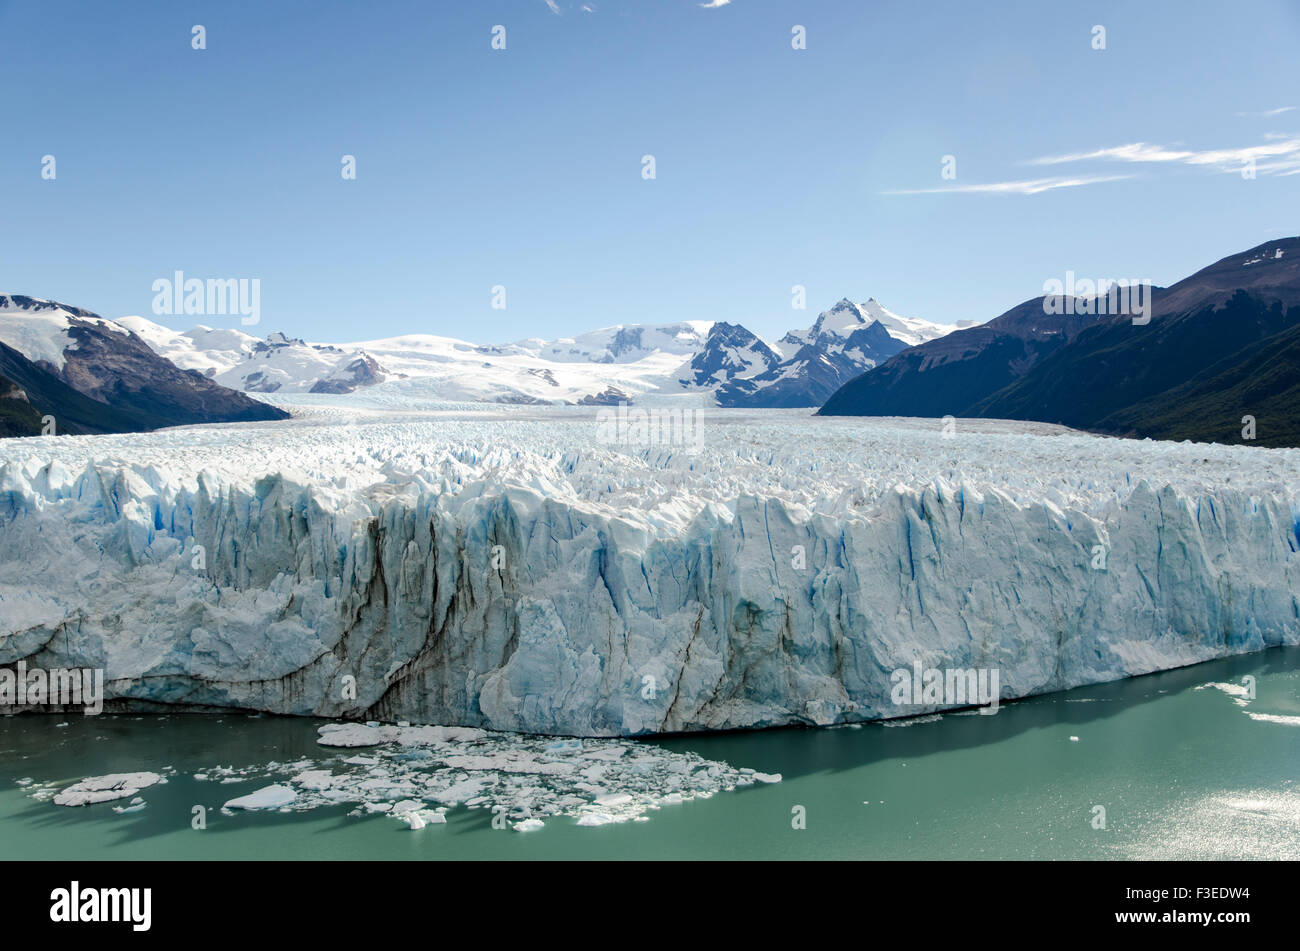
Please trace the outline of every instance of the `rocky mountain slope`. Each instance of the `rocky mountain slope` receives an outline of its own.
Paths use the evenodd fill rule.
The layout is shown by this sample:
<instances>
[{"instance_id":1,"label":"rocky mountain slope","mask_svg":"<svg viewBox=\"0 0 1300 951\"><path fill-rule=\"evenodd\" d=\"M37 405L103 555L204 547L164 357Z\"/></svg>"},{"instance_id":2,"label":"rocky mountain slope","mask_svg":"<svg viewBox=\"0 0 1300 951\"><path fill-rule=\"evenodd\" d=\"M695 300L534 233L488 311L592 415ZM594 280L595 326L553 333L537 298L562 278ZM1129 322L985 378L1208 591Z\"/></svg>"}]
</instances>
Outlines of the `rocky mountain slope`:
<instances>
[{"instance_id":1,"label":"rocky mountain slope","mask_svg":"<svg viewBox=\"0 0 1300 951\"><path fill-rule=\"evenodd\" d=\"M77 434L145 431L183 424L284 419L289 414L216 383L197 372L183 370L156 353L147 343L120 325L82 309L24 296L0 296L0 374L24 393L23 399L40 415L54 417L55 432ZM31 435L30 413L27 421L18 434Z\"/></svg>"}]
</instances>

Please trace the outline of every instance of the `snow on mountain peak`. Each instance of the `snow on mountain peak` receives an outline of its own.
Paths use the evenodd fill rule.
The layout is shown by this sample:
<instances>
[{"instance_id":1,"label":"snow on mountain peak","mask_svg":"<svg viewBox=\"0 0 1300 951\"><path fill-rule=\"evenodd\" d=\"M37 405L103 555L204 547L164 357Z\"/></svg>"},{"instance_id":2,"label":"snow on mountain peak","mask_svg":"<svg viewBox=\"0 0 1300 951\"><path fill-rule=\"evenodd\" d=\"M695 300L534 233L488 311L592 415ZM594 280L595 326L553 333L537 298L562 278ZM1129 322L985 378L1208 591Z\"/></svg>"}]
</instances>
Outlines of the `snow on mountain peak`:
<instances>
[{"instance_id":1,"label":"snow on mountain peak","mask_svg":"<svg viewBox=\"0 0 1300 951\"><path fill-rule=\"evenodd\" d=\"M616 324L574 336L548 340L533 337L495 346L422 333L340 344L310 343L277 331L261 339L234 328L197 325L184 331L135 315L104 324L140 337L153 351L183 369L196 371L222 385L253 393L335 393L387 382L393 393L376 398L575 404L615 391L634 401L674 399L708 390L723 405L767 405L762 390L780 385L782 405L819 405L823 390L847 376L870 368L903 346L925 341L953 329L894 315L872 299L861 305L846 297L818 316L813 326L769 345L739 324L722 324L709 320L684 320L660 324ZM68 321L82 318L78 309L17 297L19 317L10 318L0 309L0 339L61 368L63 351L76 342ZM745 384L742 391L722 391L733 384Z\"/></svg>"},{"instance_id":2,"label":"snow on mountain peak","mask_svg":"<svg viewBox=\"0 0 1300 951\"><path fill-rule=\"evenodd\" d=\"M527 340L517 342L514 346L531 351L543 359L558 362L631 363L655 353L672 354L682 357L693 355L702 349L714 322L690 320L666 324L649 324L613 325L573 337L559 338L553 341Z\"/></svg>"},{"instance_id":3,"label":"snow on mountain peak","mask_svg":"<svg viewBox=\"0 0 1300 951\"><path fill-rule=\"evenodd\" d=\"M971 322L960 322L956 325L943 325L920 319L902 317L885 308L872 297L861 305L861 310L870 321L877 321L883 325L892 337L910 346L915 346L930 340L944 336L965 324L969 326Z\"/></svg>"},{"instance_id":4,"label":"snow on mountain peak","mask_svg":"<svg viewBox=\"0 0 1300 951\"><path fill-rule=\"evenodd\" d=\"M894 339L911 346L946 335L961 326L943 325L919 319L903 317L885 308L873 296L860 305L845 297L819 315L816 321L806 330L789 332L782 340L781 344L800 346L814 342L824 334L844 338L878 321Z\"/></svg>"},{"instance_id":5,"label":"snow on mountain peak","mask_svg":"<svg viewBox=\"0 0 1300 951\"><path fill-rule=\"evenodd\" d=\"M819 316L812 329L813 338L819 333L829 333L844 337L871 322L861 307L844 297L829 310Z\"/></svg>"},{"instance_id":6,"label":"snow on mountain peak","mask_svg":"<svg viewBox=\"0 0 1300 951\"><path fill-rule=\"evenodd\" d=\"M20 295L0 295L0 340L33 362L50 364L61 372L66 362L65 350L77 347L70 330L80 322L91 323L105 329L121 332L122 328L88 311L53 301Z\"/></svg>"}]
</instances>

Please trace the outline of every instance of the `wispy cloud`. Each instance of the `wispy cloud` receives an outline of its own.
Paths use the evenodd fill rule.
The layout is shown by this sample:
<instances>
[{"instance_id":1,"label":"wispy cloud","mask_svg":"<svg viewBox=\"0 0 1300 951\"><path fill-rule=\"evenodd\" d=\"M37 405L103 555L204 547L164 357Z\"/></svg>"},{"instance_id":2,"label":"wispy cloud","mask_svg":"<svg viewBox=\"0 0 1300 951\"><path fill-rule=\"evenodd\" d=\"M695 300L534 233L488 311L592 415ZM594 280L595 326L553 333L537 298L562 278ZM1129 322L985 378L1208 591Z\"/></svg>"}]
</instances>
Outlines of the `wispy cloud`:
<instances>
[{"instance_id":1,"label":"wispy cloud","mask_svg":"<svg viewBox=\"0 0 1300 951\"><path fill-rule=\"evenodd\" d=\"M1195 154L1190 151L1173 150L1140 142L1096 150L1035 158L1023 163L1030 165L1052 165L1102 159L1118 160L1134 162L1158 162L1183 160Z\"/></svg>"},{"instance_id":2,"label":"wispy cloud","mask_svg":"<svg viewBox=\"0 0 1300 951\"><path fill-rule=\"evenodd\" d=\"M1300 138L1270 135L1266 144L1235 148L1204 150L1177 149L1140 142L1083 152L1035 158L1024 163L1030 165L1053 165L1089 161L1118 161L1130 163L1176 163L1201 167L1210 166L1225 172L1237 172L1246 162L1255 162L1260 172L1275 172L1300 166Z\"/></svg>"},{"instance_id":3,"label":"wispy cloud","mask_svg":"<svg viewBox=\"0 0 1300 951\"><path fill-rule=\"evenodd\" d=\"M889 190L881 193L892 195L943 194L956 193L1011 194L1031 195L1060 188L1079 187L1094 184L1127 179L1134 177L1129 175L1106 175L1102 176L1053 177L1037 179L963 185L952 185L934 188Z\"/></svg>"},{"instance_id":4,"label":"wispy cloud","mask_svg":"<svg viewBox=\"0 0 1300 951\"><path fill-rule=\"evenodd\" d=\"M1296 110L1297 106L1285 106L1260 112L1239 112L1235 115L1239 117L1268 118Z\"/></svg>"},{"instance_id":5,"label":"wispy cloud","mask_svg":"<svg viewBox=\"0 0 1300 951\"><path fill-rule=\"evenodd\" d=\"M547 6L554 15L562 15L562 12L556 0L544 0Z\"/></svg>"},{"instance_id":6,"label":"wispy cloud","mask_svg":"<svg viewBox=\"0 0 1300 951\"><path fill-rule=\"evenodd\" d=\"M699 6L706 9L710 9L719 8L730 4L732 0L710 0L706 3L700 3Z\"/></svg>"}]
</instances>

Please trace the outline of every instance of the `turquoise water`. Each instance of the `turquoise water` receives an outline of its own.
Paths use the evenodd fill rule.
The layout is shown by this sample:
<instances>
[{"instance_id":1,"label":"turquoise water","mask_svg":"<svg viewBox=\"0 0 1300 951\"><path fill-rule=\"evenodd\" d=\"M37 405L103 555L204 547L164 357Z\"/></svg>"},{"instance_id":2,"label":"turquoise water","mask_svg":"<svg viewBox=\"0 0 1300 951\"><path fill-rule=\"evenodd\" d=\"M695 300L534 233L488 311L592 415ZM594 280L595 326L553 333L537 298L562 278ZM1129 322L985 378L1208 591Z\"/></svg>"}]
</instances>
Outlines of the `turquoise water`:
<instances>
[{"instance_id":1,"label":"turquoise water","mask_svg":"<svg viewBox=\"0 0 1300 951\"><path fill-rule=\"evenodd\" d=\"M1300 649L1287 648L1005 705L993 716L949 714L899 725L674 737L646 742L785 777L775 785L758 784L651 811L649 820L587 828L555 815L534 833L495 829L485 809L453 808L446 823L414 831L386 816L348 816L349 806L329 806L307 813L219 812L221 803L266 784L253 780L221 786L192 776L219 763L246 766L320 756L315 720L238 715L104 716L13 716L0 718L0 854L5 858L88 859L335 859L820 858L825 859L1300 858ZM177 770L166 783L142 791L148 807L131 815L112 812L113 803L73 808L36 800L18 779L67 784L83 777L165 767ZM1240 684L1247 675L1256 678L1256 699L1243 705L1221 688L1196 689L1211 682ZM206 830L190 828L195 804L209 806ZM807 828L792 828L796 807L802 807ZM1097 805L1105 808L1105 829L1095 828Z\"/></svg>"}]
</instances>

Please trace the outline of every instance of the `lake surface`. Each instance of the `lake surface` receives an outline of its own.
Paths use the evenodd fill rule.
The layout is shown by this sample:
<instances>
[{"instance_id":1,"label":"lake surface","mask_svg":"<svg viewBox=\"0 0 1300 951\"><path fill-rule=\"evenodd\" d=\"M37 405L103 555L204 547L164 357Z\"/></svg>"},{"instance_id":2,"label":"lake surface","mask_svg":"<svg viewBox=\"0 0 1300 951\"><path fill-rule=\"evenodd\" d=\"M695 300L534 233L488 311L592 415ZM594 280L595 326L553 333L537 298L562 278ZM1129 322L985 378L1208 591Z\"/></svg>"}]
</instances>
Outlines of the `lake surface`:
<instances>
[{"instance_id":1,"label":"lake surface","mask_svg":"<svg viewBox=\"0 0 1300 951\"><path fill-rule=\"evenodd\" d=\"M968 713L849 727L670 737L644 743L784 777L780 783L750 785L649 811L646 820L587 827L566 816L551 816L534 832L495 828L488 810L453 807L445 823L414 830L386 815L349 816L350 806L327 805L308 812L221 812L222 803L267 785L253 777L222 784L196 779L218 763L240 767L321 757L316 720L243 715L12 716L0 718L0 857L51 859L661 859L1169 859L1300 858L1300 648L1281 648L1184 669L1002 705L995 715ZM33 797L33 788L63 787L84 777L171 767L167 782L139 792L148 805L133 813L114 813L125 801L69 808ZM207 828L191 828L193 806L207 806ZM1255 699L1233 694L1249 676L1255 679Z\"/></svg>"}]
</instances>

